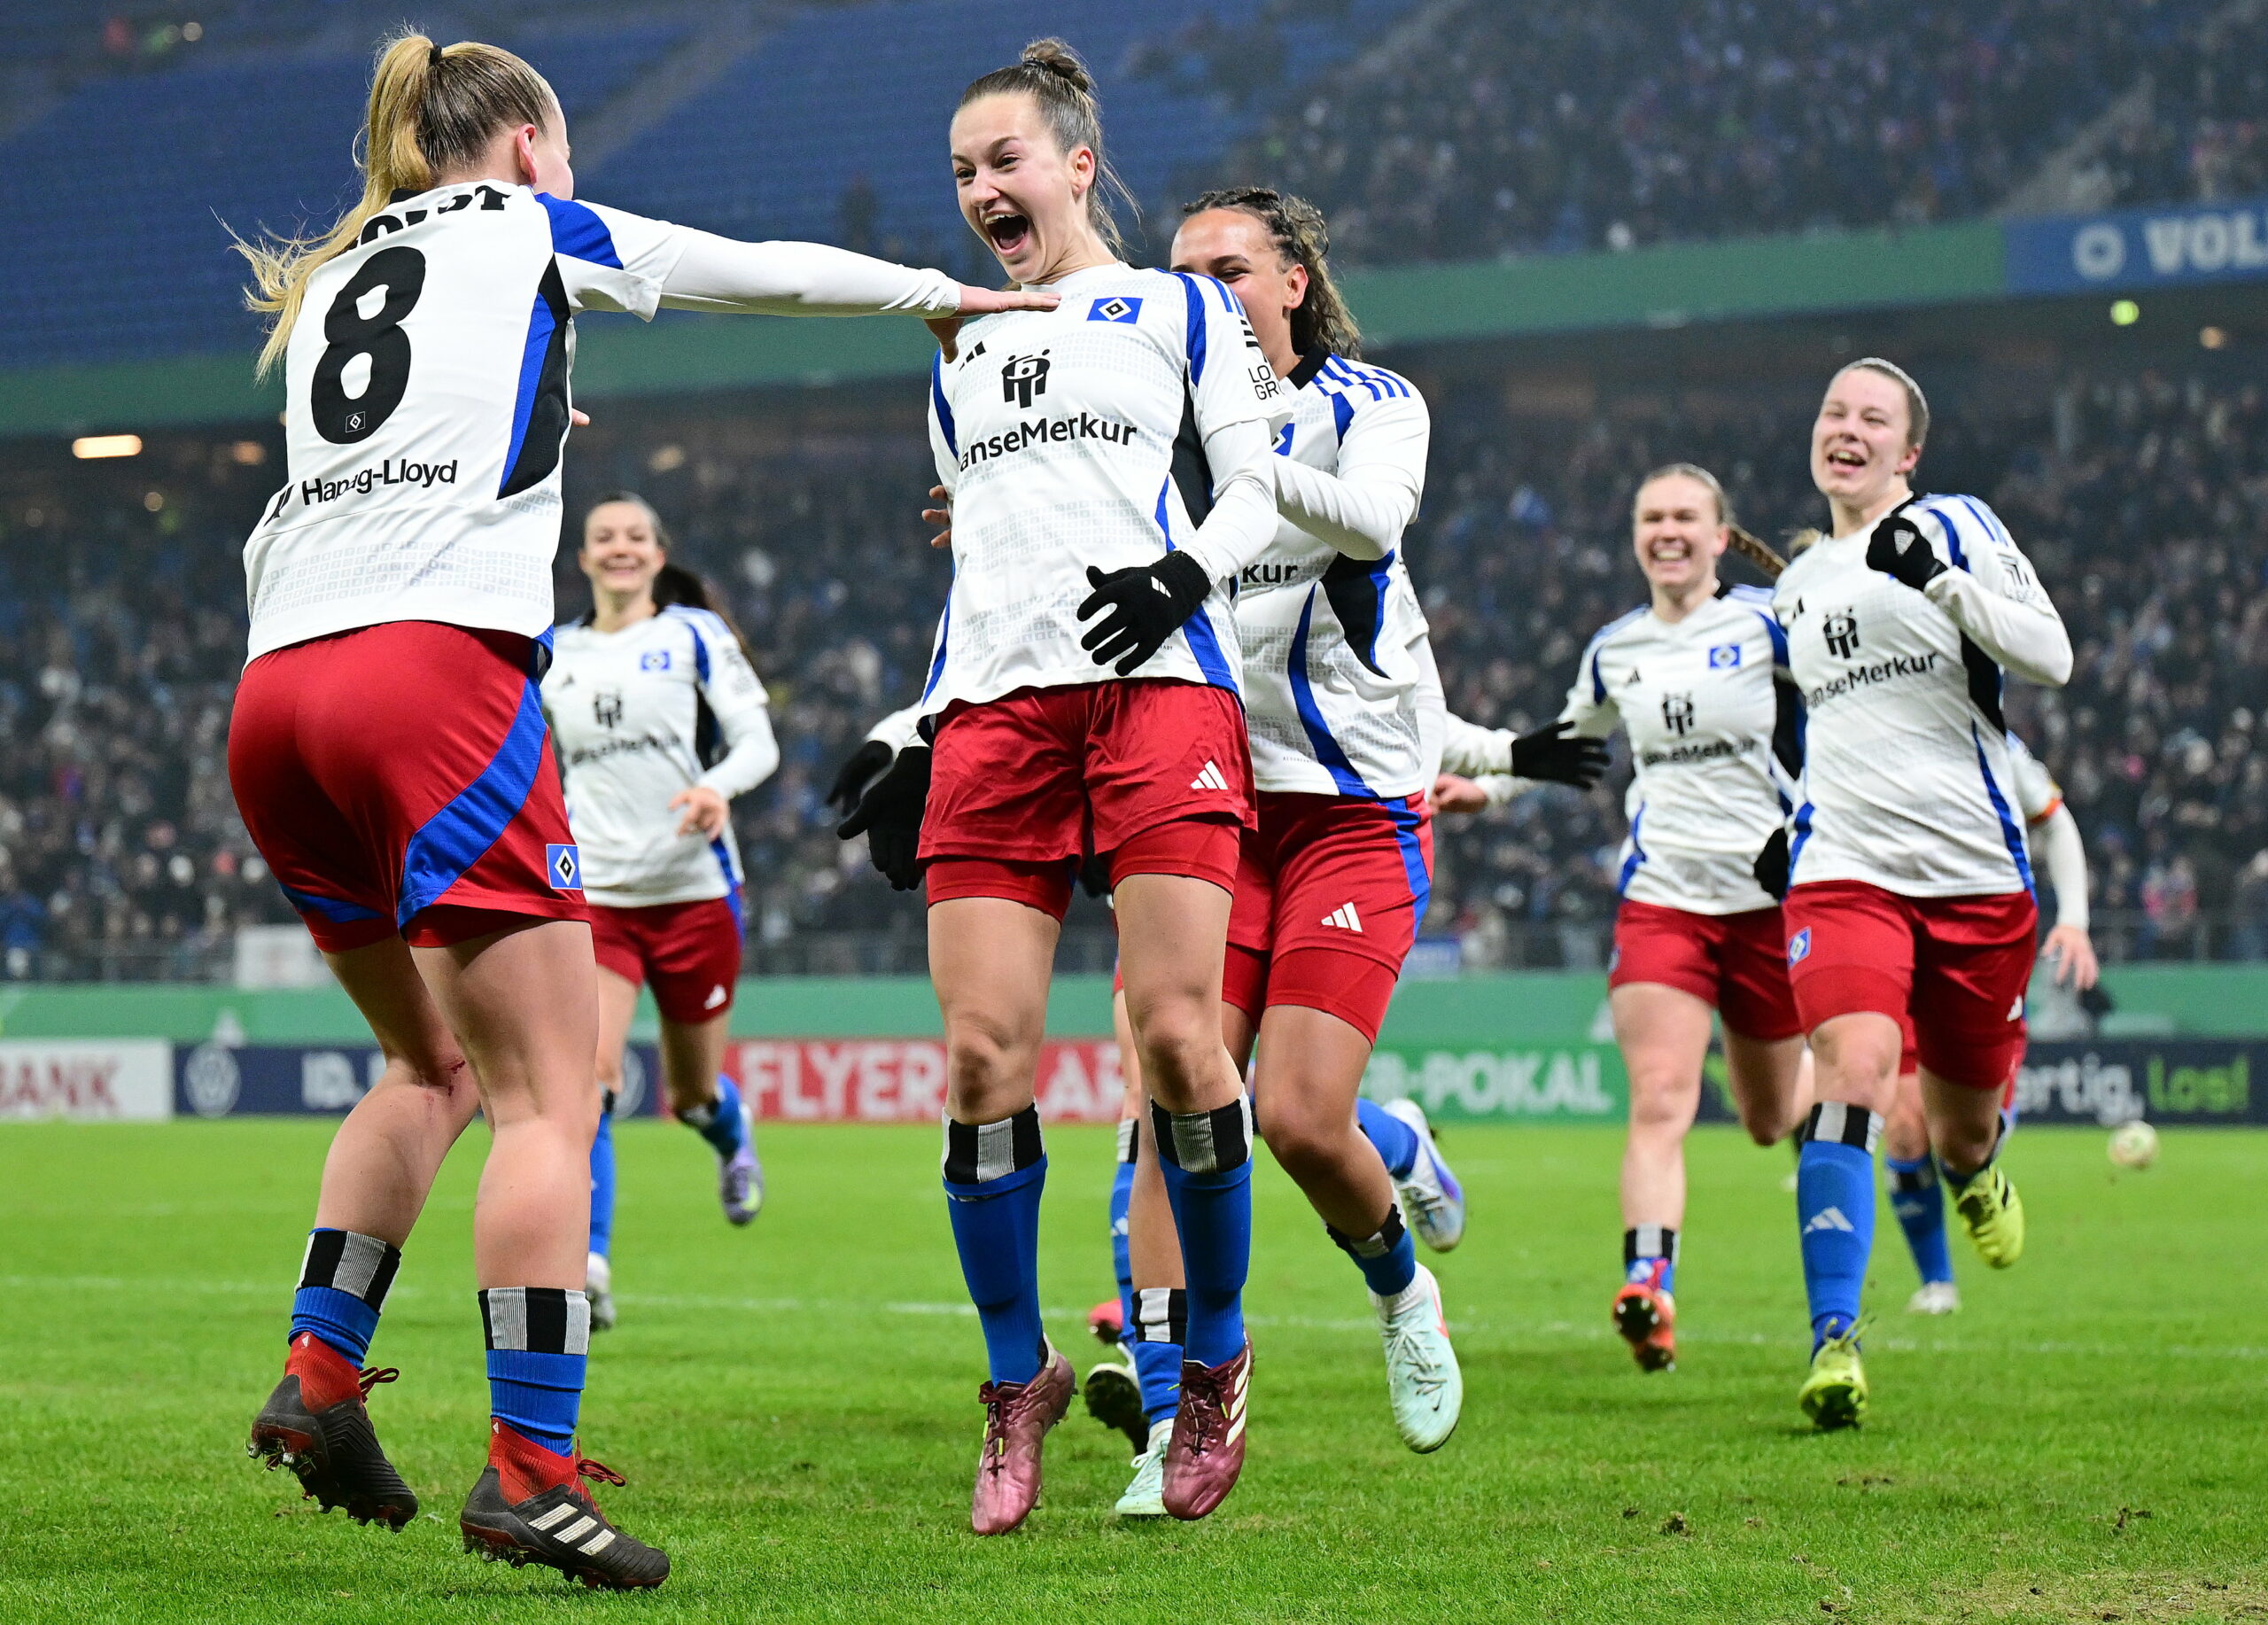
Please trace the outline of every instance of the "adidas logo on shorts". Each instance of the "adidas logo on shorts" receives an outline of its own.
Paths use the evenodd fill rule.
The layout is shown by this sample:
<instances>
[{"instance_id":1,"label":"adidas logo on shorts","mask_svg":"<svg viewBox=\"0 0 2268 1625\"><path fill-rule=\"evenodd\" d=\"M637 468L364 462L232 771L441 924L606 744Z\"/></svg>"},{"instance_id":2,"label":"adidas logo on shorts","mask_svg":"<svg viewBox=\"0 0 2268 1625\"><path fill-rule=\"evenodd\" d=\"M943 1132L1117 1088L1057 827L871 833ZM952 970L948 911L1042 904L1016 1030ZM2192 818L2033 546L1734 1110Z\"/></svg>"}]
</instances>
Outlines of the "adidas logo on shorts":
<instances>
[{"instance_id":1,"label":"adidas logo on shorts","mask_svg":"<svg viewBox=\"0 0 2268 1625\"><path fill-rule=\"evenodd\" d=\"M715 1009L726 1003L728 997L727 991L722 984L714 985L703 1003L703 1009Z\"/></svg>"},{"instance_id":2,"label":"adidas logo on shorts","mask_svg":"<svg viewBox=\"0 0 2268 1625\"><path fill-rule=\"evenodd\" d=\"M1190 789L1225 791L1230 788L1216 763L1208 759L1197 777L1191 783Z\"/></svg>"},{"instance_id":3,"label":"adidas logo on shorts","mask_svg":"<svg viewBox=\"0 0 2268 1625\"><path fill-rule=\"evenodd\" d=\"M1324 926L1336 927L1361 934L1363 930L1352 902L1341 906L1324 917L1321 922Z\"/></svg>"}]
</instances>

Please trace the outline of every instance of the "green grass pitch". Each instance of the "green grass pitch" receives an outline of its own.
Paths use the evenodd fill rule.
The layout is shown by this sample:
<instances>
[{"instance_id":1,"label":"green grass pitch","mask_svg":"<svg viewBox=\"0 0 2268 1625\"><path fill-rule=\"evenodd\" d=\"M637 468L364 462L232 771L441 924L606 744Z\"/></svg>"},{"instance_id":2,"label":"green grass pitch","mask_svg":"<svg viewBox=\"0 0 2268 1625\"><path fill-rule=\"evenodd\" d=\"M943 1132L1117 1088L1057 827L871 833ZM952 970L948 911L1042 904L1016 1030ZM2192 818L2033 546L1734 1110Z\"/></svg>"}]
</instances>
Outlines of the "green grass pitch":
<instances>
[{"instance_id":1,"label":"green grass pitch","mask_svg":"<svg viewBox=\"0 0 2268 1625\"><path fill-rule=\"evenodd\" d=\"M617 1269L624 1325L596 1341L583 1442L632 1481L606 1499L627 1528L669 1548L677 1571L658 1594L605 1598L462 1555L454 1517L479 1464L485 1402L468 1235L479 1130L453 1159L407 1257L373 1355L405 1374L374 1402L379 1429L427 1511L399 1537L322 1516L241 1453L247 1423L272 1381L328 1124L260 1122L0 1130L0 1619L10 1621L1689 1621L2232 1620L2268 1616L2268 1346L2255 1286L2265 1139L2249 1131L2170 1132L2155 1170L2115 1175L2099 1131L2025 1129L2009 1155L2030 1211L2030 1252L2016 1271L1993 1277L1955 1239L1968 1309L1947 1321L1905 1317L1912 1272L1885 1211L1869 1291L1874 1416L1860 1433L1810 1435L1793 1404L1806 1345L1786 1160L1716 1129L1693 1137L1679 1372L1642 1377L1606 1325L1618 1271L1617 1132L1603 1128L1462 1128L1444 1139L1472 1193L1467 1242L1438 1261L1467 1377L1464 1427L1439 1456L1413 1458L1394 1437L1360 1282L1279 1173L1263 1169L1250 1306L1257 1346L1250 1455L1240 1488L1206 1525L1114 1528L1128 1452L1076 1409L1051 1442L1045 1502L1018 1536L979 1542L965 1525L983 1371L941 1210L934 1130L803 1127L766 1132L772 1204L750 1232L729 1232L716 1214L704 1149L666 1124L623 1129ZM1052 1334L1086 1367L1084 1309L1109 1292L1107 1131L1054 1131L1042 1277Z\"/></svg>"}]
</instances>

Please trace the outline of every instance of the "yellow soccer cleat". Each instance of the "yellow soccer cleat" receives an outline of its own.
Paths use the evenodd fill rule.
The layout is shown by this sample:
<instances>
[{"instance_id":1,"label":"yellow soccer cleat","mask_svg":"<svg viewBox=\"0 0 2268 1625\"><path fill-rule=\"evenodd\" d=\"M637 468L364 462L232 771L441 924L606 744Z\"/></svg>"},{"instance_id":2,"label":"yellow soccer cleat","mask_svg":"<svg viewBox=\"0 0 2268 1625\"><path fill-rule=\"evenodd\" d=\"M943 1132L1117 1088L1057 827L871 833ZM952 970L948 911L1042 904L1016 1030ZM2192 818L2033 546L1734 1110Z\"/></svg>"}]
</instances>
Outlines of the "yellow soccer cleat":
<instances>
[{"instance_id":1,"label":"yellow soccer cleat","mask_svg":"<svg viewBox=\"0 0 2268 1625\"><path fill-rule=\"evenodd\" d=\"M1980 1171L1953 1199L1977 1253L1992 1267L2004 1270L2015 1264L2023 1254L2025 1237L2025 1220L2021 1199L2012 1183L1995 1163Z\"/></svg>"},{"instance_id":2,"label":"yellow soccer cleat","mask_svg":"<svg viewBox=\"0 0 2268 1625\"><path fill-rule=\"evenodd\" d=\"M1829 1431L1859 1425L1863 1419L1869 1396L1854 1329L1824 1341L1813 1357L1810 1372L1798 1395L1799 1407L1821 1431Z\"/></svg>"}]
</instances>

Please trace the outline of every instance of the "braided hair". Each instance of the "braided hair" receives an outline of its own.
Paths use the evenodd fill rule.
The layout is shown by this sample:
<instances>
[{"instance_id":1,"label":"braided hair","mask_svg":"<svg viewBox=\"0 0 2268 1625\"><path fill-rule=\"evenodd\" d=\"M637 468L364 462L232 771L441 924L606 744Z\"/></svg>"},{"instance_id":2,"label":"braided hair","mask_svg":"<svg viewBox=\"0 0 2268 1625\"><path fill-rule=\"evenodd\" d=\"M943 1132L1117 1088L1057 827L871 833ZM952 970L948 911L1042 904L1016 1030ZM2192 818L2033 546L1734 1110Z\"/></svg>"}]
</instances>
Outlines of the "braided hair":
<instances>
[{"instance_id":1,"label":"braided hair","mask_svg":"<svg viewBox=\"0 0 2268 1625\"><path fill-rule=\"evenodd\" d=\"M1330 236L1323 212L1306 199L1266 188L1248 187L1210 190L1183 206L1184 218L1218 208L1245 213L1262 223L1286 268L1294 262L1305 268L1309 281L1301 304L1289 314L1293 348L1303 355L1322 350L1347 360L1361 359L1360 330L1331 273L1327 259Z\"/></svg>"}]
</instances>

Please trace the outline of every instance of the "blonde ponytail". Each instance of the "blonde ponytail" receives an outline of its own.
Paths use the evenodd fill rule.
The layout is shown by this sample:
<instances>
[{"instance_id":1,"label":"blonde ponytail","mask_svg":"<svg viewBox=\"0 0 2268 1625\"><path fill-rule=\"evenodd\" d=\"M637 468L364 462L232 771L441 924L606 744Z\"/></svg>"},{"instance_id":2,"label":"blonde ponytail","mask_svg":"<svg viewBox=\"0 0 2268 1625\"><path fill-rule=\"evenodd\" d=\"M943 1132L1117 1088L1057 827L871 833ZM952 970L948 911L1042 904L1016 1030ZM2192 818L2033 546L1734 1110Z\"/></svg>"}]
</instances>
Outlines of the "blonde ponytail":
<instances>
[{"instance_id":1,"label":"blonde ponytail","mask_svg":"<svg viewBox=\"0 0 2268 1625\"><path fill-rule=\"evenodd\" d=\"M1745 559L1769 579L1775 579L1787 567L1789 561L1745 528L1728 519L1729 549Z\"/></svg>"},{"instance_id":2,"label":"blonde ponytail","mask_svg":"<svg viewBox=\"0 0 2268 1625\"><path fill-rule=\"evenodd\" d=\"M268 237L257 243L238 237L234 246L250 262L254 286L246 292L246 307L272 317L257 369L264 377L284 354L311 275L322 264L355 244L369 219L385 208L397 191L422 192L433 187L439 174L476 164L498 130L527 124L555 128L560 121L557 100L545 80L520 58L494 46L467 41L444 48L420 33L404 33L383 43L375 66L365 123L357 142L365 184L362 198L325 232L309 237Z\"/></svg>"}]
</instances>

